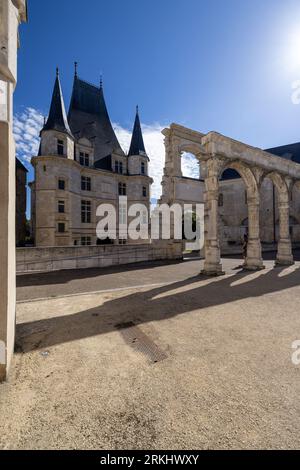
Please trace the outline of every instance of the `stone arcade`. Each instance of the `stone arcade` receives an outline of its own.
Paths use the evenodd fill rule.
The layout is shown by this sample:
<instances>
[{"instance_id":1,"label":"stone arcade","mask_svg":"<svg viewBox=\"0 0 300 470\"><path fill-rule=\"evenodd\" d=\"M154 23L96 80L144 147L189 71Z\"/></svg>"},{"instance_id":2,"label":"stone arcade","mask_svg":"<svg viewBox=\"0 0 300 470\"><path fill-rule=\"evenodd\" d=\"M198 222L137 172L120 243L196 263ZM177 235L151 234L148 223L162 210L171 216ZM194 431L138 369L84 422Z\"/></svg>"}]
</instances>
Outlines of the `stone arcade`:
<instances>
[{"instance_id":1,"label":"stone arcade","mask_svg":"<svg viewBox=\"0 0 300 470\"><path fill-rule=\"evenodd\" d=\"M201 173L204 183L202 191L205 205L205 260L203 273L209 275L218 275L223 274L220 253L219 214L219 180L225 170L230 169L237 171L245 183L247 195L248 219L248 249L244 267L249 270L257 270L263 268L262 250L260 236L260 188L265 178L270 178L277 190L279 221L279 233L276 265L288 265L293 264L292 248L289 225L290 207L290 195L291 191L300 189L300 165L292 161L272 155L265 151L242 143L214 132L210 132L205 135L173 123L169 128L164 130L166 153L164 173L162 184L163 190L160 202L169 204L195 201L199 193L189 197L185 202L190 187L181 176L181 158L182 152L193 153L201 164Z\"/></svg>"}]
</instances>

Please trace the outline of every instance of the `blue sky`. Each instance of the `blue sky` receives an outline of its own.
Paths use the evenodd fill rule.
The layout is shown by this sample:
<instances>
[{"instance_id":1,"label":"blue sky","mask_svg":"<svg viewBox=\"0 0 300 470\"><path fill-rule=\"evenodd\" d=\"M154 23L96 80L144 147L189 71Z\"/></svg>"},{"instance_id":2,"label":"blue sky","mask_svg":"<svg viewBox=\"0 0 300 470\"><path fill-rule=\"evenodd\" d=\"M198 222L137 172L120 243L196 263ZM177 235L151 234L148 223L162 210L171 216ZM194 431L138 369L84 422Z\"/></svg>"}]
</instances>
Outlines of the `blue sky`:
<instances>
[{"instance_id":1,"label":"blue sky","mask_svg":"<svg viewBox=\"0 0 300 470\"><path fill-rule=\"evenodd\" d=\"M15 111L18 128L18 153L28 159L28 149L35 150L37 137L33 129L41 124L41 115L47 115L55 74L55 67L59 66L65 100L68 107L72 84L74 59L79 62L79 75L87 81L98 83L102 72L106 99L111 118L125 147L128 143L133 122L135 105L139 104L148 145L155 164L160 162L159 173L153 170L156 181L155 192L157 196L163 159L163 149L159 130L174 121L203 132L213 130L262 148L300 141L300 107L291 102L292 83L300 78L300 2L293 0L229 0L225 1L209 0L89 0L85 2L77 0L54 0L50 1L28 0L29 24L21 26L21 48L19 54L19 82L15 95ZM35 119L29 132L23 129L30 113Z\"/></svg>"}]
</instances>

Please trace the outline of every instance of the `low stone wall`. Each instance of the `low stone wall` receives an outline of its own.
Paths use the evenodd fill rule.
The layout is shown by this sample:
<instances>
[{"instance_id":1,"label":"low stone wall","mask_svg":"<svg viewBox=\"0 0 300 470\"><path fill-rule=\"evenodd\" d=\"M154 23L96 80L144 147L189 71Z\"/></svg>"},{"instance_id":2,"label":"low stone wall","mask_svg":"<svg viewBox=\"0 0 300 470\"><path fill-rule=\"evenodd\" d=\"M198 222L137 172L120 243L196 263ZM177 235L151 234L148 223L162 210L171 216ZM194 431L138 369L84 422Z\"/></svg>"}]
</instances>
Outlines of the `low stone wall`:
<instances>
[{"instance_id":1,"label":"low stone wall","mask_svg":"<svg viewBox=\"0 0 300 470\"><path fill-rule=\"evenodd\" d=\"M178 259L182 258L182 247L180 243L165 243L161 243L128 245L117 245L56 247L30 248L17 248L16 252L17 274L33 272L43 272L68 269L75 269L99 267L104 267L128 264L146 261L170 259Z\"/></svg>"},{"instance_id":2,"label":"low stone wall","mask_svg":"<svg viewBox=\"0 0 300 470\"><path fill-rule=\"evenodd\" d=\"M239 255L243 254L243 248L242 244L238 245L227 245L221 246L221 256ZM264 253L273 252L277 252L278 247L277 243L262 243L262 252ZM295 242L295 243L291 244L293 245L293 249L299 249L300 247L300 243Z\"/></svg>"}]
</instances>

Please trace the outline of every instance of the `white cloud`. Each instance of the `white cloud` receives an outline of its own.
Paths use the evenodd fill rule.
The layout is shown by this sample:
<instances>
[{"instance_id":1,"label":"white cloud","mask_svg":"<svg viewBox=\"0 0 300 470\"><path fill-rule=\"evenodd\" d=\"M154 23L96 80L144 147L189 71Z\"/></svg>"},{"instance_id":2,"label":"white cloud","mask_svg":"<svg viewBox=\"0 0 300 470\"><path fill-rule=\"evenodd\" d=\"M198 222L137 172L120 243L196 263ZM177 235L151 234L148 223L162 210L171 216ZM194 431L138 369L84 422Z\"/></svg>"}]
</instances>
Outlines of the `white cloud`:
<instances>
[{"instance_id":1,"label":"white cloud","mask_svg":"<svg viewBox=\"0 0 300 470\"><path fill-rule=\"evenodd\" d=\"M150 159L149 172L154 181L151 188L152 198L157 199L161 196L161 181L162 180L165 157L164 137L161 132L163 128L161 125L157 124L150 125L142 124L142 129L146 150ZM199 178L199 165L195 156L187 153L183 153L182 158L182 172L183 176L194 178ZM127 152L129 149L131 137L131 131L130 131L118 125L114 125L114 129L115 131L121 146Z\"/></svg>"},{"instance_id":2,"label":"white cloud","mask_svg":"<svg viewBox=\"0 0 300 470\"><path fill-rule=\"evenodd\" d=\"M39 146L39 134L41 129L43 125L43 115L39 111L32 108L25 108L23 112L16 114L14 121L14 126L13 130L15 138L16 144L16 151L17 155L22 162L28 167L30 161L33 156L37 155Z\"/></svg>"},{"instance_id":3,"label":"white cloud","mask_svg":"<svg viewBox=\"0 0 300 470\"><path fill-rule=\"evenodd\" d=\"M151 190L151 194L152 198L157 199L161 196L161 181L163 173L164 162L165 158L164 137L161 133L163 127L158 124L148 125L142 123L142 129L146 150L150 159L149 168L149 173L154 181ZM129 149L131 139L132 131L124 128L118 125L113 126L121 146L127 152Z\"/></svg>"},{"instance_id":4,"label":"white cloud","mask_svg":"<svg viewBox=\"0 0 300 470\"><path fill-rule=\"evenodd\" d=\"M200 173L200 169L198 161L194 155L189 153L183 153L182 158L181 167L182 165L182 175L188 177L195 178L199 178Z\"/></svg>"},{"instance_id":5,"label":"white cloud","mask_svg":"<svg viewBox=\"0 0 300 470\"><path fill-rule=\"evenodd\" d=\"M16 143L17 154L20 159L27 167L32 157L37 155L39 146L39 134L43 124L43 116L41 112L32 108L25 108L23 112L16 114L14 121L14 132ZM164 138L161 132L163 128L159 123L153 124L142 124L142 128L146 149L150 159L149 172L154 181L152 187L152 198L157 199L161 196L161 182L163 171L165 157ZM184 154L182 158L182 168L184 176L199 177L199 170L192 155ZM129 148L130 144L132 130L127 129L115 123L114 128L119 141L122 148L127 152Z\"/></svg>"}]
</instances>

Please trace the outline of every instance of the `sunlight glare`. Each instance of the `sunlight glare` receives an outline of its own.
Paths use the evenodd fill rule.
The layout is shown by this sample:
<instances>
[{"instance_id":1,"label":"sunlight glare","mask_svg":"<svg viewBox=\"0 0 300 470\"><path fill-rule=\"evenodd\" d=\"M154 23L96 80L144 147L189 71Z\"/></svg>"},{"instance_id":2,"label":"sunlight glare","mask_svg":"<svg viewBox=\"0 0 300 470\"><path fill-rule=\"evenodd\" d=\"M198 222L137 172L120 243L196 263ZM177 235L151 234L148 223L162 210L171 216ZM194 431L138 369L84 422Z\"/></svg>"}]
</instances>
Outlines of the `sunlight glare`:
<instances>
[{"instance_id":1,"label":"sunlight glare","mask_svg":"<svg viewBox=\"0 0 300 470\"><path fill-rule=\"evenodd\" d=\"M287 56L287 60L289 68L296 69L300 69L300 26L299 29L298 29L291 34L289 38Z\"/></svg>"}]
</instances>

